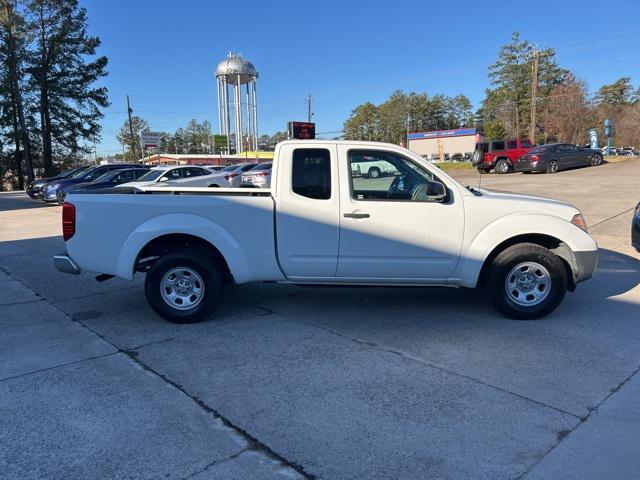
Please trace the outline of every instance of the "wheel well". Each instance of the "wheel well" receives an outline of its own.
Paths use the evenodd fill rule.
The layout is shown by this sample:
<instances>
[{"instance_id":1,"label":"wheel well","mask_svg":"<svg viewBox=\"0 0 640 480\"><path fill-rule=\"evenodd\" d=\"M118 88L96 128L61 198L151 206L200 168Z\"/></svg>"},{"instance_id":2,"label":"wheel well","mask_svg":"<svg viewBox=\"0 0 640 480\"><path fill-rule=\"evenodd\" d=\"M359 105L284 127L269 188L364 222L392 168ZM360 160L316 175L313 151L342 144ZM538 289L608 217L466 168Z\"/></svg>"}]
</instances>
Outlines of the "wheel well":
<instances>
[{"instance_id":1,"label":"wheel well","mask_svg":"<svg viewBox=\"0 0 640 480\"><path fill-rule=\"evenodd\" d=\"M218 249L212 244L206 240L200 237L188 234L168 234L156 238L147 243L141 250L136 258L134 265L134 271L139 272L147 272L150 267L161 257L169 253L175 247L180 246L200 248L206 250L222 268L225 280L232 279L229 267L224 257Z\"/></svg>"},{"instance_id":2,"label":"wheel well","mask_svg":"<svg viewBox=\"0 0 640 480\"><path fill-rule=\"evenodd\" d=\"M564 266L567 273L568 283L568 289L571 291L575 290L576 284L574 272L577 272L577 267L575 259L571 250L565 243L555 237L543 234L523 234L507 239L494 248L484 261L482 267L479 277L478 284L482 285L489 266L494 261L495 257L507 248L520 243L531 243L539 245L548 249L560 258Z\"/></svg>"},{"instance_id":3,"label":"wheel well","mask_svg":"<svg viewBox=\"0 0 640 480\"><path fill-rule=\"evenodd\" d=\"M511 159L509 157L503 156L498 156L500 157L496 157L496 163L501 160L505 160L510 164L512 164Z\"/></svg>"}]
</instances>

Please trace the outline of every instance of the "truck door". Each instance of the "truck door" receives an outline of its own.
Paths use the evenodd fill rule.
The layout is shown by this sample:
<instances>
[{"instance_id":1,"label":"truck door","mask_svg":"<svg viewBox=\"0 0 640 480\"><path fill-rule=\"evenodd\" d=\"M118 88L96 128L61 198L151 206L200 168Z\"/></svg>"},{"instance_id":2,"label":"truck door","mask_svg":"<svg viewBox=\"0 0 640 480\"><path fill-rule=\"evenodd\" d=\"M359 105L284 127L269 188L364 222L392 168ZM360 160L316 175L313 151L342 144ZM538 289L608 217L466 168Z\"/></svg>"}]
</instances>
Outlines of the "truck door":
<instances>
[{"instance_id":1,"label":"truck door","mask_svg":"<svg viewBox=\"0 0 640 480\"><path fill-rule=\"evenodd\" d=\"M286 276L293 279L335 277L337 264L339 241L339 200L336 144L314 142L312 147L305 147L302 143L283 144L277 153L277 163L274 175L276 186L276 237L278 258L281 267Z\"/></svg>"},{"instance_id":2,"label":"truck door","mask_svg":"<svg viewBox=\"0 0 640 480\"><path fill-rule=\"evenodd\" d=\"M446 199L439 202L425 193L430 181L439 180L430 170L399 151L380 149L354 149L347 145L338 145L338 155L341 178L340 193L340 244L337 277L355 281L360 278L375 281L411 279L419 283L443 283L453 271L458 261L463 238L464 222L464 212L461 194L455 185L449 185ZM384 162L387 166L385 175L375 178L352 175L351 163L364 161Z\"/></svg>"}]
</instances>

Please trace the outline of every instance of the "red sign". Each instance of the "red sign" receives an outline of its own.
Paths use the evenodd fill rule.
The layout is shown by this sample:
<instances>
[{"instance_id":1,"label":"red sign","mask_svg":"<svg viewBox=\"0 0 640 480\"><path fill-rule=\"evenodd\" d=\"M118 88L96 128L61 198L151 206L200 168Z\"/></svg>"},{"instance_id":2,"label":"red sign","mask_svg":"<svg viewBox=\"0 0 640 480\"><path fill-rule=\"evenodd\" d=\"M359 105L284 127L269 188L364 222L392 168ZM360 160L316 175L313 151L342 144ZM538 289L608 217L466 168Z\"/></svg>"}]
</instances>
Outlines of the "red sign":
<instances>
[{"instance_id":1,"label":"red sign","mask_svg":"<svg viewBox=\"0 0 640 480\"><path fill-rule=\"evenodd\" d=\"M303 122L288 122L288 127L289 137L292 139L315 139L315 123Z\"/></svg>"}]
</instances>

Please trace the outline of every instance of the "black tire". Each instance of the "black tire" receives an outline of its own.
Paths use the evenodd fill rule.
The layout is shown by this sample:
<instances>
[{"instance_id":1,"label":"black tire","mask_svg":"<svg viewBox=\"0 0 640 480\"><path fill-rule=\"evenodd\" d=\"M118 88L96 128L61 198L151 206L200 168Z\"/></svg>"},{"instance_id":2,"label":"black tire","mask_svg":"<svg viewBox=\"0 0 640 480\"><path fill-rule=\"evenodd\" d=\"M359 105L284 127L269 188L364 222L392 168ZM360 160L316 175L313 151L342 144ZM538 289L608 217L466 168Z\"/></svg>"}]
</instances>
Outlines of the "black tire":
<instances>
[{"instance_id":1,"label":"black tire","mask_svg":"<svg viewBox=\"0 0 640 480\"><path fill-rule=\"evenodd\" d=\"M209 188L220 188L220 186L216 184L213 184L209 185Z\"/></svg>"},{"instance_id":2,"label":"black tire","mask_svg":"<svg viewBox=\"0 0 640 480\"><path fill-rule=\"evenodd\" d=\"M379 178L381 174L381 170L377 167L371 167L368 172L367 174L368 178L374 179Z\"/></svg>"},{"instance_id":3,"label":"black tire","mask_svg":"<svg viewBox=\"0 0 640 480\"><path fill-rule=\"evenodd\" d=\"M194 323L202 320L215 309L219 302L223 286L221 266L214 256L204 249L195 247L177 247L168 254L157 260L147 272L145 280L145 292L147 300L154 311L163 318L170 322L179 324ZM178 268L184 268L195 273L201 278L203 290L202 297L194 307L184 310L172 306L163 297L161 283L166 274Z\"/></svg>"},{"instance_id":4,"label":"black tire","mask_svg":"<svg viewBox=\"0 0 640 480\"><path fill-rule=\"evenodd\" d=\"M520 320L529 320L538 319L551 313L562 301L566 293L568 281L565 266L559 258L547 249L539 245L528 243L512 245L498 254L493 260L484 279L484 284L490 300L496 309L509 318ZM512 300L513 294L509 292L507 277L517 266L528 262L544 267L549 275L550 282L546 284L546 296L538 304L526 306L519 304ZM538 289L537 285L534 289Z\"/></svg>"},{"instance_id":5,"label":"black tire","mask_svg":"<svg viewBox=\"0 0 640 480\"><path fill-rule=\"evenodd\" d=\"M546 173L553 174L558 172L559 170L559 165L557 161L555 160L551 160L547 166L546 171Z\"/></svg>"},{"instance_id":6,"label":"black tire","mask_svg":"<svg viewBox=\"0 0 640 480\"><path fill-rule=\"evenodd\" d=\"M498 160L495 166L495 172L499 174L504 174L509 173L511 169L511 165L508 161L504 159L499 159L501 160Z\"/></svg>"},{"instance_id":7,"label":"black tire","mask_svg":"<svg viewBox=\"0 0 640 480\"><path fill-rule=\"evenodd\" d=\"M590 161L591 166L598 166L602 164L602 156L599 154L594 154L591 158L591 163Z\"/></svg>"}]
</instances>

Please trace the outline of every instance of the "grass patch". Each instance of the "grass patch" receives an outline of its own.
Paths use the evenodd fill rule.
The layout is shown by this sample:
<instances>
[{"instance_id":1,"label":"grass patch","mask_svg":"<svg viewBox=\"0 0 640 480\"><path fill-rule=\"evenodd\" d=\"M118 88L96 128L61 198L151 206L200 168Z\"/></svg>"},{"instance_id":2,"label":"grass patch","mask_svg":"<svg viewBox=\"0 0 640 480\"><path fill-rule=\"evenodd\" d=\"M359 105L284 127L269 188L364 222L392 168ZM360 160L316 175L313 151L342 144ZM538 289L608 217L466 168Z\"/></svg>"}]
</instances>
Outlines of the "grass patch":
<instances>
[{"instance_id":1,"label":"grass patch","mask_svg":"<svg viewBox=\"0 0 640 480\"><path fill-rule=\"evenodd\" d=\"M604 159L607 163L617 163L640 159L640 157L636 156L624 156L610 155L606 155L605 154Z\"/></svg>"},{"instance_id":2,"label":"grass patch","mask_svg":"<svg viewBox=\"0 0 640 480\"><path fill-rule=\"evenodd\" d=\"M447 170L470 169L475 169L470 162L443 162L439 163L434 163L432 164L443 170Z\"/></svg>"}]
</instances>

